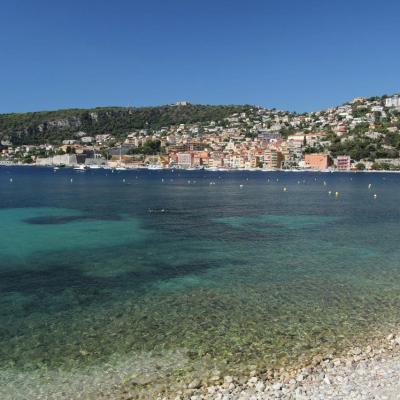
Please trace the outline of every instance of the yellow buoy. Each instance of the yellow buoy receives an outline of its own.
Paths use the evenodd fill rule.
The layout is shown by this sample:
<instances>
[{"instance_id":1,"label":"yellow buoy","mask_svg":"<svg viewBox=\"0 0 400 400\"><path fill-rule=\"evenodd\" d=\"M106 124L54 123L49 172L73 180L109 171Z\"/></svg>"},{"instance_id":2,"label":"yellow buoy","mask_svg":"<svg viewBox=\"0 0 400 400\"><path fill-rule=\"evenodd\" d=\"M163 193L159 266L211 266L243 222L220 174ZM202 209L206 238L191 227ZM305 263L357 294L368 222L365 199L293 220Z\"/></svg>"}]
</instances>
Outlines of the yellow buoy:
<instances>
[{"instance_id":1,"label":"yellow buoy","mask_svg":"<svg viewBox=\"0 0 400 400\"><path fill-rule=\"evenodd\" d=\"M338 198L340 193L336 191L335 194L336 198L337 196Z\"/></svg>"}]
</instances>

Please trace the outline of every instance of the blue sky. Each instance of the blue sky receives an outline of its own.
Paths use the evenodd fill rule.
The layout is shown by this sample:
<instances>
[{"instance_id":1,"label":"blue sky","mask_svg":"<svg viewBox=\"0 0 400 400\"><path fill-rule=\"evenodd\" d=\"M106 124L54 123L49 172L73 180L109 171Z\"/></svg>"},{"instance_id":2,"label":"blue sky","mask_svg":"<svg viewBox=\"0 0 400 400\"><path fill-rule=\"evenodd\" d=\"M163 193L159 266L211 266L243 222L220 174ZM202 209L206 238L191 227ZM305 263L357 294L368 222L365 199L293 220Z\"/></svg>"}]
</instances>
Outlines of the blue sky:
<instances>
[{"instance_id":1,"label":"blue sky","mask_svg":"<svg viewBox=\"0 0 400 400\"><path fill-rule=\"evenodd\" d=\"M179 100L209 104L253 104L297 111L311 111L342 103L355 96L369 96L400 91L400 1L390 0L379 2L368 0L307 0L301 1L237 0L150 0L144 1L106 0L3 0L0 12L0 113L111 105L134 106L167 104Z\"/></svg>"}]
</instances>

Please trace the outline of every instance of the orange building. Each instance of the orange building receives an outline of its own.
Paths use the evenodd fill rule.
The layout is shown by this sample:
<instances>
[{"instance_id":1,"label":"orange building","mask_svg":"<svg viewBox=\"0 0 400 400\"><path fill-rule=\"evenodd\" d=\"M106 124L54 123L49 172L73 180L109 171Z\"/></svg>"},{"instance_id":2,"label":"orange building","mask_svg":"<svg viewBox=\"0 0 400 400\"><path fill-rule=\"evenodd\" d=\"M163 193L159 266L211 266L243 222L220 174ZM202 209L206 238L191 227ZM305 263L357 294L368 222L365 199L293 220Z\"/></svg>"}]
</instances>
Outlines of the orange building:
<instances>
[{"instance_id":1,"label":"orange building","mask_svg":"<svg viewBox=\"0 0 400 400\"><path fill-rule=\"evenodd\" d=\"M326 169L333 164L331 157L327 154L318 153L314 153L312 154L305 154L305 156L304 160L306 165L310 168L316 170L322 170Z\"/></svg>"},{"instance_id":2,"label":"orange building","mask_svg":"<svg viewBox=\"0 0 400 400\"><path fill-rule=\"evenodd\" d=\"M280 169L282 165L282 162L283 158L282 153L275 149L274 149L269 148L265 150L264 155L264 168L273 169Z\"/></svg>"}]
</instances>

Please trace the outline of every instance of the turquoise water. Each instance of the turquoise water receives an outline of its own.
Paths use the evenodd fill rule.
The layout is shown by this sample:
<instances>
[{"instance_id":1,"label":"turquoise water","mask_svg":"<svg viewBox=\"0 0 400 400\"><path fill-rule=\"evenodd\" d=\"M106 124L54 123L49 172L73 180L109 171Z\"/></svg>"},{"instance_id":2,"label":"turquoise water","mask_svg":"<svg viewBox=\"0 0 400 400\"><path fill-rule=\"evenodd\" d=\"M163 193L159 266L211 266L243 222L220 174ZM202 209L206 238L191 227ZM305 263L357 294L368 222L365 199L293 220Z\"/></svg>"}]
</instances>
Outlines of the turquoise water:
<instances>
[{"instance_id":1,"label":"turquoise water","mask_svg":"<svg viewBox=\"0 0 400 400\"><path fill-rule=\"evenodd\" d=\"M0 399L49 399L118 397L127 386L142 397L165 386L170 388L198 376L204 381L217 372L239 374L248 370L298 362L318 352L341 349L392 329L400 320L400 251L397 243L400 235L400 174L355 174L135 171L89 171L84 173L68 170L1 167L0 175Z\"/></svg>"}]
</instances>

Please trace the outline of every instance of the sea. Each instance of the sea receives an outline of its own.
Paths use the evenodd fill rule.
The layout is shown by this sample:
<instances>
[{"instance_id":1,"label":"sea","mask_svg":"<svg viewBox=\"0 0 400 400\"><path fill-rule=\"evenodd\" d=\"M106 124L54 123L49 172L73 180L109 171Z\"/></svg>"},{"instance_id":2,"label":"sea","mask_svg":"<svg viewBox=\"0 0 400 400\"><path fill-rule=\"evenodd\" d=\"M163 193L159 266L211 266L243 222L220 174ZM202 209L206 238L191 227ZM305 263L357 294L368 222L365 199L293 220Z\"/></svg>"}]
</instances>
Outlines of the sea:
<instances>
[{"instance_id":1,"label":"sea","mask_svg":"<svg viewBox=\"0 0 400 400\"><path fill-rule=\"evenodd\" d=\"M28 167L0 167L0 396L2 400L45 399L120 399L129 390L140 398L156 398L155 393L180 387L194 379L206 381L214 376L246 374L250 371L299 365L317 354L343 351L398 328L400 317L400 175L387 173L347 173L145 170L112 171L103 169L86 171Z\"/></svg>"}]
</instances>

